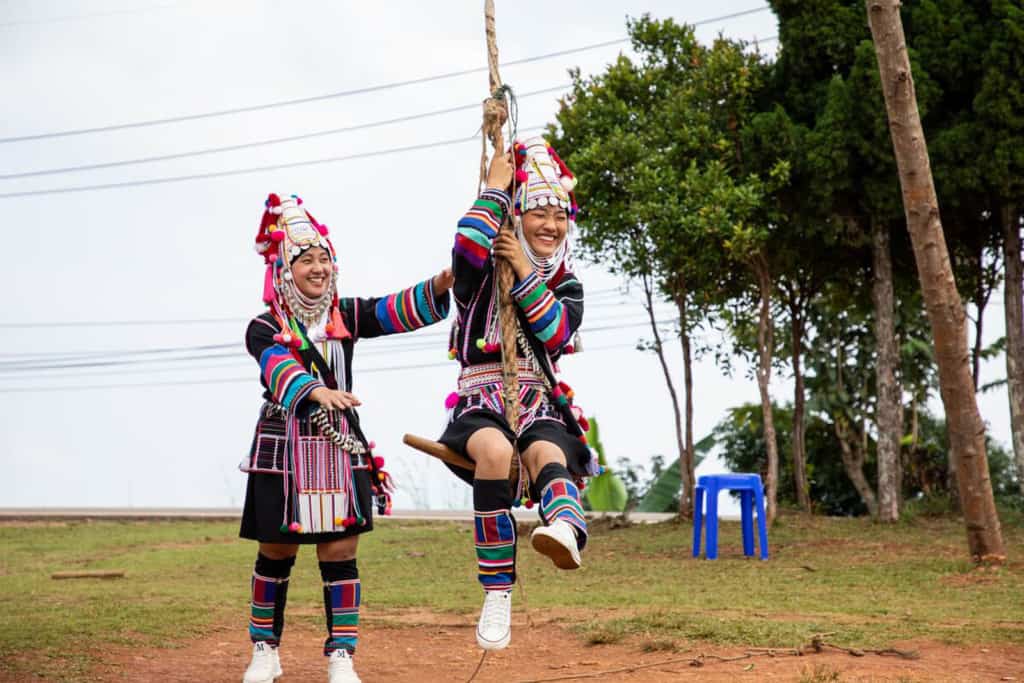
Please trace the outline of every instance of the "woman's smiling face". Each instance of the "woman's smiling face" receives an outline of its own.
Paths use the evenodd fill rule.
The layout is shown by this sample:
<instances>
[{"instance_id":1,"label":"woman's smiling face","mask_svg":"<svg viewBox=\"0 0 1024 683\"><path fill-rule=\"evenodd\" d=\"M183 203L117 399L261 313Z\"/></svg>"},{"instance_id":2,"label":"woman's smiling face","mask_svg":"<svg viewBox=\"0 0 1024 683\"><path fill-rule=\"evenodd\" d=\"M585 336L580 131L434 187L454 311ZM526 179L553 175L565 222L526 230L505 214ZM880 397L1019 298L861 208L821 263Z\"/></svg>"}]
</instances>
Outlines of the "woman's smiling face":
<instances>
[{"instance_id":1,"label":"woman's smiling face","mask_svg":"<svg viewBox=\"0 0 1024 683\"><path fill-rule=\"evenodd\" d=\"M522 226L525 239L530 248L538 257L551 257L565 240L568 226L568 216L566 210L556 206L549 205L528 210L522 217Z\"/></svg>"},{"instance_id":2,"label":"woman's smiling face","mask_svg":"<svg viewBox=\"0 0 1024 683\"><path fill-rule=\"evenodd\" d=\"M311 299L316 299L323 295L330 284L333 264L329 254L325 249L318 247L311 247L304 252L291 264L290 268L294 282L302 294Z\"/></svg>"}]
</instances>

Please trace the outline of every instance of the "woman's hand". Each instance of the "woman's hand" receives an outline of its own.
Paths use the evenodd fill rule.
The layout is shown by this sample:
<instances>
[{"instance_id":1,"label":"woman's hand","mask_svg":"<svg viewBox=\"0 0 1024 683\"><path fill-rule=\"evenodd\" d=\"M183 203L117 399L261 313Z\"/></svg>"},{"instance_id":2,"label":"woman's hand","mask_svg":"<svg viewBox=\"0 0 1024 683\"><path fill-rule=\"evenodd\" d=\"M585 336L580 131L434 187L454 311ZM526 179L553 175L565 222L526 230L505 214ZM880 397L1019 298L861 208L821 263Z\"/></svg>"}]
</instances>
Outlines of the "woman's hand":
<instances>
[{"instance_id":1,"label":"woman's hand","mask_svg":"<svg viewBox=\"0 0 1024 683\"><path fill-rule=\"evenodd\" d=\"M518 280L523 280L532 273L533 269L513 231L507 228L500 231L493 243L493 254L498 257L503 258L510 263L516 275Z\"/></svg>"},{"instance_id":2,"label":"woman's hand","mask_svg":"<svg viewBox=\"0 0 1024 683\"><path fill-rule=\"evenodd\" d=\"M441 295L451 289L455 282L455 278L451 268L444 268L441 272L434 276L432 282L433 290L435 295Z\"/></svg>"},{"instance_id":3,"label":"woman's hand","mask_svg":"<svg viewBox=\"0 0 1024 683\"><path fill-rule=\"evenodd\" d=\"M333 390L326 387L319 387L310 392L309 398L318 403L325 409L332 409L343 410L361 405L361 401L353 394L347 391Z\"/></svg>"},{"instance_id":4,"label":"woman's hand","mask_svg":"<svg viewBox=\"0 0 1024 683\"><path fill-rule=\"evenodd\" d=\"M491 162L487 176L487 187L501 190L506 192L510 190L514 171L512 163L512 154L495 154Z\"/></svg>"}]
</instances>

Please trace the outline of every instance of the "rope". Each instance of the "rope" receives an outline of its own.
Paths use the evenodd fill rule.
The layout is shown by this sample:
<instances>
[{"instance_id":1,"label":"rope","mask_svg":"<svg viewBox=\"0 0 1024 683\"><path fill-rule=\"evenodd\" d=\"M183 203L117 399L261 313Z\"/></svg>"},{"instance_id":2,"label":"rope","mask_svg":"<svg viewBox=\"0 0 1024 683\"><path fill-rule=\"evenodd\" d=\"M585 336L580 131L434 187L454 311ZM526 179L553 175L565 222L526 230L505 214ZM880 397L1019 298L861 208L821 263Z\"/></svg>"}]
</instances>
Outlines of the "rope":
<instances>
[{"instance_id":1,"label":"rope","mask_svg":"<svg viewBox=\"0 0 1024 683\"><path fill-rule=\"evenodd\" d=\"M467 683L472 683L480 671L488 654L488 650L483 650L479 661L475 669L470 677L467 681Z\"/></svg>"}]
</instances>

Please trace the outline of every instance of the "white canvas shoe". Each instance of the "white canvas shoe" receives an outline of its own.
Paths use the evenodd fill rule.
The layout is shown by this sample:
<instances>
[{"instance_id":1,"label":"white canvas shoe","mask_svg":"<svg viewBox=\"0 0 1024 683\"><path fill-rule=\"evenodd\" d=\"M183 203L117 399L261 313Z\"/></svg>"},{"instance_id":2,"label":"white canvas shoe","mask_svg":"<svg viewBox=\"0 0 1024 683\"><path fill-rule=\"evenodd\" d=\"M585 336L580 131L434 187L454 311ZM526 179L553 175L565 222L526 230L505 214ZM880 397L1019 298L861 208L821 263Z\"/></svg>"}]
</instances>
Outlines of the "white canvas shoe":
<instances>
[{"instance_id":1,"label":"white canvas shoe","mask_svg":"<svg viewBox=\"0 0 1024 683\"><path fill-rule=\"evenodd\" d=\"M343 649L339 649L333 651L329 657L328 662L328 683L361 683L361 680L354 670L353 659L349 652Z\"/></svg>"},{"instance_id":2,"label":"white canvas shoe","mask_svg":"<svg viewBox=\"0 0 1024 683\"><path fill-rule=\"evenodd\" d=\"M484 603L478 623L476 634L478 645L485 650L497 650L506 648L510 642L511 632L511 603L512 593L508 591L486 591Z\"/></svg>"},{"instance_id":3,"label":"white canvas shoe","mask_svg":"<svg viewBox=\"0 0 1024 683\"><path fill-rule=\"evenodd\" d=\"M265 642L261 641L254 643L252 658L243 678L243 683L271 683L283 674L277 650Z\"/></svg>"},{"instance_id":4,"label":"white canvas shoe","mask_svg":"<svg viewBox=\"0 0 1024 683\"><path fill-rule=\"evenodd\" d=\"M559 569L578 569L581 565L581 559L576 534L572 525L562 520L556 520L549 525L537 527L531 534L531 542L534 549L540 553L550 558Z\"/></svg>"}]
</instances>

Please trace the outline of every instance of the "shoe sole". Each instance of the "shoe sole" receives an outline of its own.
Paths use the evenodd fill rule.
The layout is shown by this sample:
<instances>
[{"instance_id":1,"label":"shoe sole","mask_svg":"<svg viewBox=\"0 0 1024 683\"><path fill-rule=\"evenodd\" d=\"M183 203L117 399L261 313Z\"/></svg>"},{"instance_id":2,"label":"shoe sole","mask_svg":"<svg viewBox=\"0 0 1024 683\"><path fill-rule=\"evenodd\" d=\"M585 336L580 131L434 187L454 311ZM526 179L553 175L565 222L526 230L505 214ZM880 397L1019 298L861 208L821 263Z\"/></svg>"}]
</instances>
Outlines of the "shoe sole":
<instances>
[{"instance_id":1,"label":"shoe sole","mask_svg":"<svg viewBox=\"0 0 1024 683\"><path fill-rule=\"evenodd\" d=\"M556 567L566 570L578 569L582 564L575 558L570 550L550 536L542 533L536 533L531 536L532 547L538 552L548 557L552 560Z\"/></svg>"},{"instance_id":2,"label":"shoe sole","mask_svg":"<svg viewBox=\"0 0 1024 683\"><path fill-rule=\"evenodd\" d=\"M480 648L484 650L499 650L507 648L510 642L511 634L510 632L506 637L499 641L489 641L482 639L479 633L477 633L477 642Z\"/></svg>"}]
</instances>

